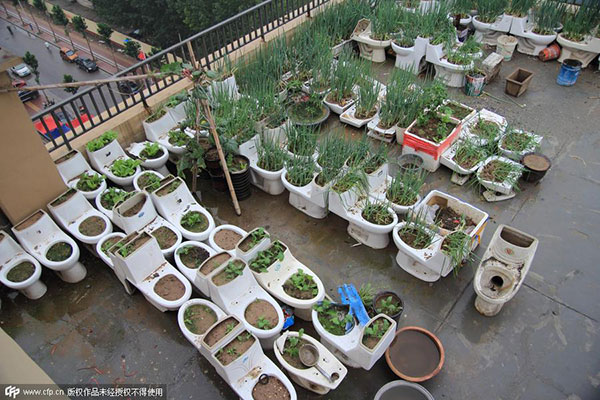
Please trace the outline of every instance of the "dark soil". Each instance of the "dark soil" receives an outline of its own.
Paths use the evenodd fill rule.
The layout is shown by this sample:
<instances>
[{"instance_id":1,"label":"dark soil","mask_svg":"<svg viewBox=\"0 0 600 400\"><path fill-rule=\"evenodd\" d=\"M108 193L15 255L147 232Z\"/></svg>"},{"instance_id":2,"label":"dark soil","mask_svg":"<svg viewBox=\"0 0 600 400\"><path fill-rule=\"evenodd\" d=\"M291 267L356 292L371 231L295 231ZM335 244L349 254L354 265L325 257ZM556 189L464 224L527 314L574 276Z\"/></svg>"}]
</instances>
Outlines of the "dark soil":
<instances>
[{"instance_id":1,"label":"dark soil","mask_svg":"<svg viewBox=\"0 0 600 400\"><path fill-rule=\"evenodd\" d=\"M360 114L358 110L356 111L354 117L358 119L366 119L370 118L376 114L377 110L378 109L374 108L372 110L364 114Z\"/></svg>"},{"instance_id":2,"label":"dark soil","mask_svg":"<svg viewBox=\"0 0 600 400\"><path fill-rule=\"evenodd\" d=\"M234 280L241 275L233 276L232 276L224 269L212 278L213 283L217 286L221 286L230 282ZM233 261L236 266L242 266L244 265L242 261L240 260L235 260L237 261Z\"/></svg>"},{"instance_id":3,"label":"dark soil","mask_svg":"<svg viewBox=\"0 0 600 400\"><path fill-rule=\"evenodd\" d=\"M200 212L196 211L191 211L182 216L181 223L182 227L192 232L201 232L205 231L208 227L208 220L204 214ZM196 215L200 217L200 221L192 224L184 222L187 215Z\"/></svg>"},{"instance_id":4,"label":"dark soil","mask_svg":"<svg viewBox=\"0 0 600 400\"><path fill-rule=\"evenodd\" d=\"M162 250L167 249L173 246L177 241L177 234L167 227L163 226L151 232L151 235L155 237L158 242L159 246Z\"/></svg>"},{"instance_id":5,"label":"dark soil","mask_svg":"<svg viewBox=\"0 0 600 400\"><path fill-rule=\"evenodd\" d=\"M205 333L217 320L217 315L212 309L204 305L198 304L188 306L184 313L184 323L187 329L194 334L201 335Z\"/></svg>"},{"instance_id":6,"label":"dark soil","mask_svg":"<svg viewBox=\"0 0 600 400\"><path fill-rule=\"evenodd\" d=\"M372 349L378 344L382 337L369 336L363 335L362 343L367 347L370 349ZM375 325L379 326L380 329L383 329L383 325L385 320L384 318L380 318L373 322L370 326L374 326Z\"/></svg>"},{"instance_id":7,"label":"dark soil","mask_svg":"<svg viewBox=\"0 0 600 400\"><path fill-rule=\"evenodd\" d=\"M425 248L427 243L417 243L416 241L418 233L417 232L417 228L412 228L408 229L404 232L400 231L400 236L401 240L411 247L417 249L421 249Z\"/></svg>"},{"instance_id":8,"label":"dark soil","mask_svg":"<svg viewBox=\"0 0 600 400\"><path fill-rule=\"evenodd\" d=\"M144 205L146 201L146 197L141 197L143 198L136 203L130 208L122 213L123 217L131 217L135 215L141 210Z\"/></svg>"},{"instance_id":9,"label":"dark soil","mask_svg":"<svg viewBox=\"0 0 600 400\"><path fill-rule=\"evenodd\" d=\"M310 368L302 364L298 354L292 355L285 351L291 347L290 341L288 337L285 343L284 347L284 352L282 356L290 365L298 369L305 369ZM306 344L311 344L307 341L300 338L296 348L296 350Z\"/></svg>"},{"instance_id":10,"label":"dark soil","mask_svg":"<svg viewBox=\"0 0 600 400\"><path fill-rule=\"evenodd\" d=\"M258 381L255 385L252 392L252 396L254 400L288 400L291 398L289 392L283 383L277 378L273 376L269 376L268 382L264 384Z\"/></svg>"},{"instance_id":11,"label":"dark soil","mask_svg":"<svg viewBox=\"0 0 600 400\"><path fill-rule=\"evenodd\" d=\"M471 113L471 110L465 108L455 103L451 102L442 107L447 107L451 109L452 111L452 117L461 120L463 119Z\"/></svg>"},{"instance_id":12,"label":"dark soil","mask_svg":"<svg viewBox=\"0 0 600 400\"><path fill-rule=\"evenodd\" d=\"M248 305L246 309L244 314L246 321L257 328L266 330L271 329L276 326L279 321L276 309L268 302L264 300L257 299ZM268 327L261 328L258 323L259 318L267 319L269 323Z\"/></svg>"},{"instance_id":13,"label":"dark soil","mask_svg":"<svg viewBox=\"0 0 600 400\"><path fill-rule=\"evenodd\" d=\"M17 282L22 282L26 280L34 274L35 268L34 264L28 261L24 261L12 268L10 270L7 274L6 277L9 281L19 283Z\"/></svg>"},{"instance_id":14,"label":"dark soil","mask_svg":"<svg viewBox=\"0 0 600 400\"><path fill-rule=\"evenodd\" d=\"M413 133L424 139L428 140L435 143L440 143L447 138L454 129L456 125L452 123L447 123L445 133L443 136L438 135L437 131L438 125L442 123L440 119L436 117L431 117L425 125L421 125L417 124L411 129L411 133Z\"/></svg>"},{"instance_id":15,"label":"dark soil","mask_svg":"<svg viewBox=\"0 0 600 400\"><path fill-rule=\"evenodd\" d=\"M215 243L220 247L225 250L233 250L239 241L243 236L231 230L227 229L222 229L215 234L214 239Z\"/></svg>"},{"instance_id":16,"label":"dark soil","mask_svg":"<svg viewBox=\"0 0 600 400\"><path fill-rule=\"evenodd\" d=\"M146 159L156 159L162 157L163 155L164 154L162 149L159 149L157 153L152 156L148 155L148 154L145 149L140 152L140 157Z\"/></svg>"},{"instance_id":17,"label":"dark soil","mask_svg":"<svg viewBox=\"0 0 600 400\"><path fill-rule=\"evenodd\" d=\"M97 216L93 216L87 218L79 224L79 232L85 236L92 237L100 235L105 230L106 226L105 221L101 218Z\"/></svg>"},{"instance_id":18,"label":"dark soil","mask_svg":"<svg viewBox=\"0 0 600 400\"><path fill-rule=\"evenodd\" d=\"M230 259L231 255L227 253L222 253L212 257L200 268L200 272L205 275L209 274L218 267Z\"/></svg>"},{"instance_id":19,"label":"dark soil","mask_svg":"<svg viewBox=\"0 0 600 400\"><path fill-rule=\"evenodd\" d=\"M172 192L178 188L182 181L176 180L170 184L164 187L157 192L156 191L157 196L161 197Z\"/></svg>"},{"instance_id":20,"label":"dark soil","mask_svg":"<svg viewBox=\"0 0 600 400\"><path fill-rule=\"evenodd\" d=\"M76 192L76 190L72 189L71 189L62 195L57 199L50 204L54 207L56 207L64 203L72 197Z\"/></svg>"},{"instance_id":21,"label":"dark soil","mask_svg":"<svg viewBox=\"0 0 600 400\"><path fill-rule=\"evenodd\" d=\"M386 199L397 205L406 206L413 205L417 200L417 196L414 196L411 200L407 201L404 201L400 199L396 198L390 198L389 193L386 192Z\"/></svg>"},{"instance_id":22,"label":"dark soil","mask_svg":"<svg viewBox=\"0 0 600 400\"><path fill-rule=\"evenodd\" d=\"M226 366L227 365L234 361L246 352L252 345L255 341L255 339L248 331L244 331L216 353L216 357L222 365Z\"/></svg>"},{"instance_id":23,"label":"dark soil","mask_svg":"<svg viewBox=\"0 0 600 400\"><path fill-rule=\"evenodd\" d=\"M170 301L179 300L185 293L185 286L176 276L172 274L168 274L158 280L154 287L154 292L164 299Z\"/></svg>"},{"instance_id":24,"label":"dark soil","mask_svg":"<svg viewBox=\"0 0 600 400\"><path fill-rule=\"evenodd\" d=\"M222 321L211 330L203 339L206 344L211 347L224 337L234 328L238 325L238 321L232 317L226 319Z\"/></svg>"},{"instance_id":25,"label":"dark soil","mask_svg":"<svg viewBox=\"0 0 600 400\"><path fill-rule=\"evenodd\" d=\"M115 237L105 240L102 246L103 252L108 255L109 254L108 250L115 244L121 240L121 238L119 237Z\"/></svg>"},{"instance_id":26,"label":"dark soil","mask_svg":"<svg viewBox=\"0 0 600 400\"><path fill-rule=\"evenodd\" d=\"M37 222L44 214L40 211L38 211L26 220L19 224L19 225L15 226L15 230L20 231L25 229L31 226Z\"/></svg>"},{"instance_id":27,"label":"dark soil","mask_svg":"<svg viewBox=\"0 0 600 400\"><path fill-rule=\"evenodd\" d=\"M259 243L260 241L253 243L252 236L253 235L247 235L243 242L241 242L239 247L241 251L247 252ZM266 235L262 238L267 237Z\"/></svg>"},{"instance_id":28,"label":"dark soil","mask_svg":"<svg viewBox=\"0 0 600 400\"><path fill-rule=\"evenodd\" d=\"M509 171L501 171L504 173L499 173L495 170L498 168L501 168L504 162L499 160L493 160L485 165L480 174L481 178L488 181L502 182L509 176Z\"/></svg>"},{"instance_id":29,"label":"dark soil","mask_svg":"<svg viewBox=\"0 0 600 400\"><path fill-rule=\"evenodd\" d=\"M180 254L180 258L184 265L189 268L194 269L199 268L202 264L209 256L209 252L206 250L200 247L190 245L185 247L188 252L184 254Z\"/></svg>"},{"instance_id":30,"label":"dark soil","mask_svg":"<svg viewBox=\"0 0 600 400\"><path fill-rule=\"evenodd\" d=\"M435 216L436 220L440 223L442 228L449 230L455 230L461 223L463 218L465 223L465 228L471 226L476 226L472 219L455 211L453 208L446 206L448 207L440 207L437 211Z\"/></svg>"},{"instance_id":31,"label":"dark soil","mask_svg":"<svg viewBox=\"0 0 600 400\"><path fill-rule=\"evenodd\" d=\"M310 275L305 275L304 280L304 284L311 284L311 289L305 290L301 290L294 286L293 282L292 282L291 278L286 281L283 286L284 291L289 295L297 299L311 299L316 296L313 292L312 288L317 288L316 284Z\"/></svg>"},{"instance_id":32,"label":"dark soil","mask_svg":"<svg viewBox=\"0 0 600 400\"><path fill-rule=\"evenodd\" d=\"M49 248L46 254L47 259L51 261L58 262L63 261L69 258L73 251L72 247L69 243L63 242L58 242Z\"/></svg>"}]
</instances>

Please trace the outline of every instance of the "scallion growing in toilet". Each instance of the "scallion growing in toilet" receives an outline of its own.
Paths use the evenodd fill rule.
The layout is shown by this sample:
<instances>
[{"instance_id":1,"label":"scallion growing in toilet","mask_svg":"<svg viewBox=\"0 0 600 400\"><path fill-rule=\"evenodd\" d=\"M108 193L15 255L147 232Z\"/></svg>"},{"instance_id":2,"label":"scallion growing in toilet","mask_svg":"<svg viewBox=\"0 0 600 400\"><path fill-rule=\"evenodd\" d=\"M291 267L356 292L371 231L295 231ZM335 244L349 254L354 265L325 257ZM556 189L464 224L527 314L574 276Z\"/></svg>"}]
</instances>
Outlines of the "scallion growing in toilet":
<instances>
[{"instance_id":1,"label":"scallion growing in toilet","mask_svg":"<svg viewBox=\"0 0 600 400\"><path fill-rule=\"evenodd\" d=\"M518 181L523 170L523 167L519 164L495 159L486 164L481 171L480 175L481 179L494 182L505 183L518 190Z\"/></svg>"},{"instance_id":2,"label":"scallion growing in toilet","mask_svg":"<svg viewBox=\"0 0 600 400\"><path fill-rule=\"evenodd\" d=\"M374 173L378 169L387 162L388 158L387 150L387 146L381 145L376 149L370 149L369 156L365 162L363 168L366 174L370 174Z\"/></svg>"},{"instance_id":3,"label":"scallion growing in toilet","mask_svg":"<svg viewBox=\"0 0 600 400\"><path fill-rule=\"evenodd\" d=\"M506 150L516 152L521 152L527 150L534 150L539 146L534 136L526 132L521 131L514 129L507 129L507 134L502 138L501 143L501 147Z\"/></svg>"},{"instance_id":4,"label":"scallion growing in toilet","mask_svg":"<svg viewBox=\"0 0 600 400\"><path fill-rule=\"evenodd\" d=\"M155 159L160 157L163 155L163 151L159 145L158 143L146 142L143 149L140 153L140 158L145 159L143 160L150 159Z\"/></svg>"},{"instance_id":5,"label":"scallion growing in toilet","mask_svg":"<svg viewBox=\"0 0 600 400\"><path fill-rule=\"evenodd\" d=\"M455 153L453 159L459 166L467 170L472 168L487 157L487 153L485 149L477 144L470 138L466 137L466 138L458 142Z\"/></svg>"},{"instance_id":6,"label":"scallion growing in toilet","mask_svg":"<svg viewBox=\"0 0 600 400\"><path fill-rule=\"evenodd\" d=\"M118 177L128 177L134 175L138 166L141 164L141 160L135 160L128 158L122 158L114 161L110 167L111 172Z\"/></svg>"},{"instance_id":7,"label":"scallion growing in toilet","mask_svg":"<svg viewBox=\"0 0 600 400\"><path fill-rule=\"evenodd\" d=\"M423 249L428 247L433 244L434 236L428 229L422 215L413 213L408 216L406 220L406 224L399 229L398 233L402 241L414 249Z\"/></svg>"},{"instance_id":8,"label":"scallion growing in toilet","mask_svg":"<svg viewBox=\"0 0 600 400\"><path fill-rule=\"evenodd\" d=\"M289 183L297 187L302 187L308 185L312 180L316 171L316 166L314 162L311 158L307 158L295 156L289 159L286 164L287 170L286 178Z\"/></svg>"},{"instance_id":9,"label":"scallion growing in toilet","mask_svg":"<svg viewBox=\"0 0 600 400\"><path fill-rule=\"evenodd\" d=\"M457 276L460 267L465 260L466 262L470 252L471 237L462 230L458 230L447 235L443 240L441 248L444 253L449 257L455 276Z\"/></svg>"},{"instance_id":10,"label":"scallion growing in toilet","mask_svg":"<svg viewBox=\"0 0 600 400\"><path fill-rule=\"evenodd\" d=\"M104 176L94 173L83 172L80 176L76 186L77 189L82 191L89 192L93 191L99 188L104 180Z\"/></svg>"},{"instance_id":11,"label":"scallion growing in toilet","mask_svg":"<svg viewBox=\"0 0 600 400\"><path fill-rule=\"evenodd\" d=\"M492 121L486 120L478 116L477 124L471 126L470 131L473 134L483 139L490 141L495 141L499 137L500 131L500 127L496 122Z\"/></svg>"},{"instance_id":12,"label":"scallion growing in toilet","mask_svg":"<svg viewBox=\"0 0 600 400\"><path fill-rule=\"evenodd\" d=\"M205 231L208 227L208 220L204 214L200 212L196 211L188 211L181 219L181 226L185 229L192 232L201 232Z\"/></svg>"},{"instance_id":13,"label":"scallion growing in toilet","mask_svg":"<svg viewBox=\"0 0 600 400\"><path fill-rule=\"evenodd\" d=\"M362 217L369 222L379 225L386 225L391 224L394 220L387 203L378 201L372 202L368 199L362 211Z\"/></svg>"},{"instance_id":14,"label":"scallion growing in toilet","mask_svg":"<svg viewBox=\"0 0 600 400\"><path fill-rule=\"evenodd\" d=\"M317 140L317 134L313 128L305 126L292 125L286 130L287 140L287 150L296 155L305 157L312 156L316 148Z\"/></svg>"},{"instance_id":15,"label":"scallion growing in toilet","mask_svg":"<svg viewBox=\"0 0 600 400\"><path fill-rule=\"evenodd\" d=\"M377 104L379 93L381 89L381 84L378 82L375 84L369 80L364 80L359 87L359 94L356 106L354 117L358 119L365 119L373 117L377 111Z\"/></svg>"},{"instance_id":16,"label":"scallion growing in toilet","mask_svg":"<svg viewBox=\"0 0 600 400\"><path fill-rule=\"evenodd\" d=\"M263 135L257 146L258 160L257 166L270 172L280 171L284 166L288 158L288 154L281 147L278 142L267 136Z\"/></svg>"},{"instance_id":17,"label":"scallion growing in toilet","mask_svg":"<svg viewBox=\"0 0 600 400\"><path fill-rule=\"evenodd\" d=\"M118 134L114 131L107 131L97 138L88 142L85 147L91 152L94 152L104 147L111 142L117 138Z\"/></svg>"},{"instance_id":18,"label":"scallion growing in toilet","mask_svg":"<svg viewBox=\"0 0 600 400\"><path fill-rule=\"evenodd\" d=\"M400 170L393 179L386 191L386 199L394 204L402 206L409 206L414 204L417 202L419 193L425 181L427 174L424 170Z\"/></svg>"}]
</instances>

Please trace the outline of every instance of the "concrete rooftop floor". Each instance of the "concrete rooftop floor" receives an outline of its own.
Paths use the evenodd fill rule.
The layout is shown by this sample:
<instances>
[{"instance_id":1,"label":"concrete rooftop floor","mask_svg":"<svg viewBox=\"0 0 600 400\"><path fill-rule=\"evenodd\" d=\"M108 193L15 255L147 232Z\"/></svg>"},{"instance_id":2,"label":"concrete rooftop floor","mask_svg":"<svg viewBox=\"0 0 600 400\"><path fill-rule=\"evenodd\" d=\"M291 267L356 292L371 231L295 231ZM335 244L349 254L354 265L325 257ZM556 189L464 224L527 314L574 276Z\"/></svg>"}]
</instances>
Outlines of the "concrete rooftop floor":
<instances>
[{"instance_id":1,"label":"concrete rooftop floor","mask_svg":"<svg viewBox=\"0 0 600 400\"><path fill-rule=\"evenodd\" d=\"M232 223L246 229L261 225L287 244L295 256L319 274L331 296L339 284L371 282L376 288L397 290L406 304L399 326L418 325L436 332L446 349L446 362L440 374L423 385L438 399L600 399L600 272L596 255L600 244L600 74L586 69L574 87L563 88L554 83L560 66L557 62L542 63L536 59L516 54L513 60L503 65L500 77L485 90L504 99L504 78L518 66L536 72L527 94L515 100L527 106L523 108L486 97L470 98L451 90L453 97L478 108L485 107L504 116L513 124L545 136L541 150L551 158L554 165L539 186L524 184L515 198L501 203L485 203L476 188L451 185L449 170L443 167L429 177L425 192L437 188L476 205L490 214L490 220L477 253L481 257L496 227L503 222L539 237L540 243L531 270L517 295L493 318L482 317L474 308L473 276L476 265L464 266L457 277L450 275L433 284L418 281L397 266L393 241L386 250L373 250L363 246L351 247L355 243L346 233L347 223L333 214L322 220L311 219L287 204L287 193L274 197L257 190L242 204L243 216L236 217L227 197L212 190L208 181L202 183L203 202L220 223ZM182 337L176 322L176 313L160 313L138 293L129 297L107 266L85 251L81 256L88 269L87 279L77 284L66 284L45 268L43 277L49 292L39 301L31 301L4 288L0 289L2 303L0 326L58 383L168 383L169 399L236 399L234 394L203 357ZM382 384L397 379L382 359L369 371L353 368L337 390L329 393L327 399L371 399ZM393 64L391 59L377 71L384 82ZM314 399L319 397L297 387L298 399Z\"/></svg>"}]
</instances>

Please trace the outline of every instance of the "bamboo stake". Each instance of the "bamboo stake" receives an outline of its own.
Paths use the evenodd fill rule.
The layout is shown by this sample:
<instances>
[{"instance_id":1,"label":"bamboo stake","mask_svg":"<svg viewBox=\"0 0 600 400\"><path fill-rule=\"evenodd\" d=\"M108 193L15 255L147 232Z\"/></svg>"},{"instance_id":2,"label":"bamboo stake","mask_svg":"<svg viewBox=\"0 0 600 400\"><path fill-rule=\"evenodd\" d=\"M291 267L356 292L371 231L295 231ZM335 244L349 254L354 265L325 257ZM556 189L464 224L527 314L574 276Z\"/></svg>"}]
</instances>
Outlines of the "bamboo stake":
<instances>
[{"instance_id":1,"label":"bamboo stake","mask_svg":"<svg viewBox=\"0 0 600 400\"><path fill-rule=\"evenodd\" d=\"M239 205L227 166L218 135L211 111L208 103L206 99L200 99L201 103L208 123L209 123L209 128L214 140L220 160L228 186L229 190L233 203L236 214L239 216L241 215L241 211Z\"/></svg>"}]
</instances>

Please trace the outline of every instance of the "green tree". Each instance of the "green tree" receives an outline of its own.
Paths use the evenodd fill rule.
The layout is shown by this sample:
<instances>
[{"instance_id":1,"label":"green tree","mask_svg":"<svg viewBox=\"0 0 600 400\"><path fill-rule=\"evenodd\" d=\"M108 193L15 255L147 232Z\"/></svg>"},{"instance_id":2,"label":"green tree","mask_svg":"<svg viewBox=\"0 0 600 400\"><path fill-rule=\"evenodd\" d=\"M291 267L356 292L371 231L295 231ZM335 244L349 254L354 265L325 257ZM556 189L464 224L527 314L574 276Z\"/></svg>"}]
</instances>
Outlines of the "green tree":
<instances>
[{"instance_id":1,"label":"green tree","mask_svg":"<svg viewBox=\"0 0 600 400\"><path fill-rule=\"evenodd\" d=\"M113 33L113 31L111 27L104 23L98 23L98 27L97 32L108 45L111 51L111 52L116 69L119 71L119 68L117 63L116 58L112 44L111 37Z\"/></svg>"},{"instance_id":2,"label":"green tree","mask_svg":"<svg viewBox=\"0 0 600 400\"><path fill-rule=\"evenodd\" d=\"M53 28L52 22L49 15L48 14L48 10L46 4L44 0L33 0L33 6L40 11L41 11L46 18L48 22L48 24L52 32L55 44L57 42L58 42L55 32Z\"/></svg>"},{"instance_id":3,"label":"green tree","mask_svg":"<svg viewBox=\"0 0 600 400\"><path fill-rule=\"evenodd\" d=\"M88 27L86 22L81 16L75 15L71 20L73 27L74 30L82 35L86 41L92 58L94 61L96 60L90 44L89 39L87 35L87 29Z\"/></svg>"},{"instance_id":4,"label":"green tree","mask_svg":"<svg viewBox=\"0 0 600 400\"><path fill-rule=\"evenodd\" d=\"M133 58L137 59L137 57L141 49L141 45L136 41L132 40L130 40L125 43L125 50L124 48L125 54L126 54Z\"/></svg>"},{"instance_id":5,"label":"green tree","mask_svg":"<svg viewBox=\"0 0 600 400\"><path fill-rule=\"evenodd\" d=\"M71 44L71 48L76 51L74 44L70 35L69 26L68 28L69 22L68 18L62 9L59 5L54 5L52 8L51 14L53 22L56 24L64 27L64 31L68 38Z\"/></svg>"},{"instance_id":6,"label":"green tree","mask_svg":"<svg viewBox=\"0 0 600 400\"><path fill-rule=\"evenodd\" d=\"M63 83L71 83L78 82L71 76L73 75L65 74L63 76ZM73 95L76 94L79 88L77 87L67 87L63 89L65 90L64 91Z\"/></svg>"},{"instance_id":7,"label":"green tree","mask_svg":"<svg viewBox=\"0 0 600 400\"><path fill-rule=\"evenodd\" d=\"M24 56L23 58L23 62L29 66L31 70L34 75L36 84L40 86L40 73L39 68L38 70L39 64L37 58L32 54L28 51L27 51ZM43 93L46 100L48 103L48 99L45 92L42 89L42 93Z\"/></svg>"}]
</instances>

